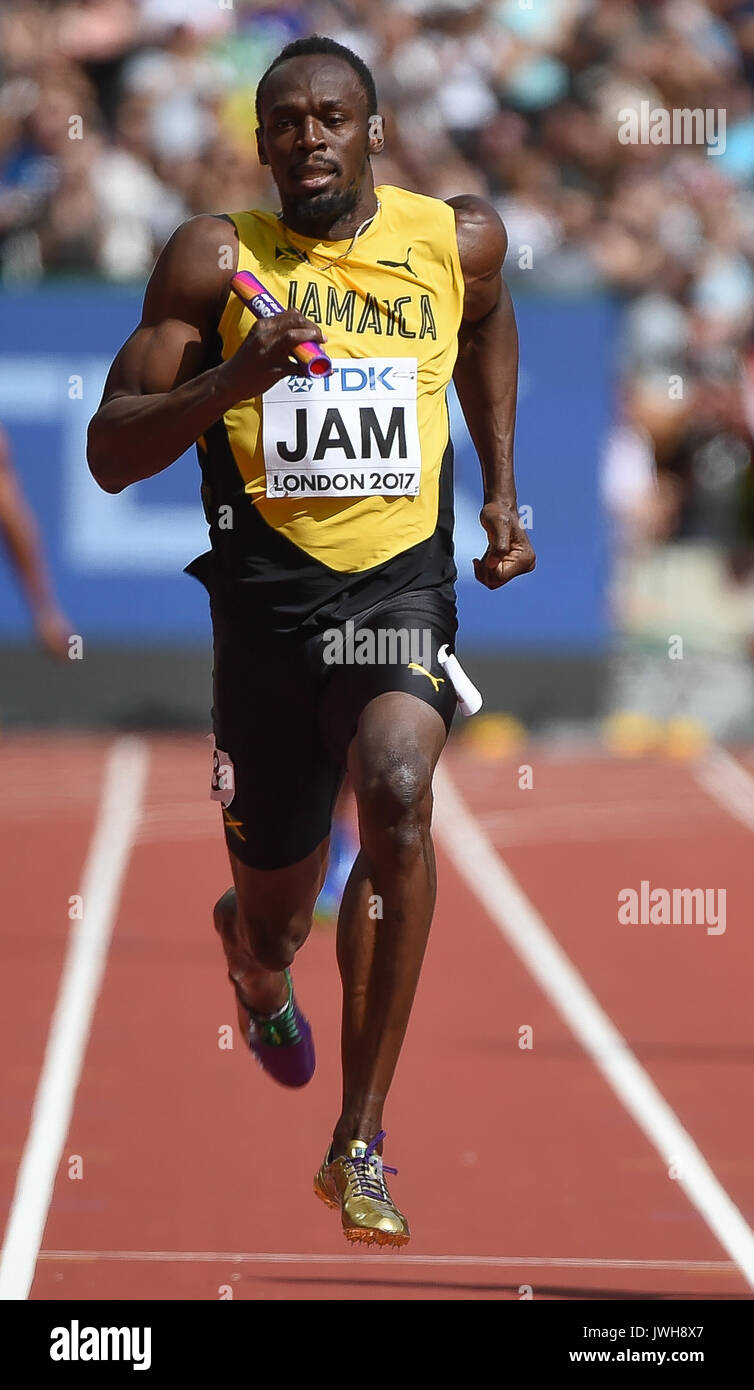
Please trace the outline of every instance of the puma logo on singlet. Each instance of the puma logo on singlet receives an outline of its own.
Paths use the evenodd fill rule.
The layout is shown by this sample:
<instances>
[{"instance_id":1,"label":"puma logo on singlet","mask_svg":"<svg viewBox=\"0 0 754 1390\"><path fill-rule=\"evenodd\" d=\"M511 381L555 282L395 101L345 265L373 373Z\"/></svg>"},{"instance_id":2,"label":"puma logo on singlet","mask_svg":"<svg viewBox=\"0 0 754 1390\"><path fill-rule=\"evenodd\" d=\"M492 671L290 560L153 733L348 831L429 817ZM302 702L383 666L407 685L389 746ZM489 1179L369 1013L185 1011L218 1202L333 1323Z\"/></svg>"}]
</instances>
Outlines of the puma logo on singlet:
<instances>
[{"instance_id":1,"label":"puma logo on singlet","mask_svg":"<svg viewBox=\"0 0 754 1390\"><path fill-rule=\"evenodd\" d=\"M409 662L408 669L414 670L426 676L432 683L436 692L439 692L439 685L444 682L444 678L438 678L434 676L423 666L415 662Z\"/></svg>"},{"instance_id":2,"label":"puma logo on singlet","mask_svg":"<svg viewBox=\"0 0 754 1390\"><path fill-rule=\"evenodd\" d=\"M407 250L407 254L404 261L400 262L389 260L378 260L377 264L392 268L404 268L416 278L416 273L410 265L409 259L412 249L411 245Z\"/></svg>"}]
</instances>

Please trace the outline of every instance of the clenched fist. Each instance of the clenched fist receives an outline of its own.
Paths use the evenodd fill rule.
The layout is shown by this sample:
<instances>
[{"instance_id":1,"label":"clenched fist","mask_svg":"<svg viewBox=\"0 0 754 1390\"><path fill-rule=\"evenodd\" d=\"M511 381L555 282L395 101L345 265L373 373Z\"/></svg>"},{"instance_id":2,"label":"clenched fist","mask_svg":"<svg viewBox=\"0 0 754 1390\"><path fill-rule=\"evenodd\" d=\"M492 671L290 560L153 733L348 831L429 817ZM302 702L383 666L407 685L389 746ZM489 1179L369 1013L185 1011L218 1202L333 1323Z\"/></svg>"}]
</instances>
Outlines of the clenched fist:
<instances>
[{"instance_id":1,"label":"clenched fist","mask_svg":"<svg viewBox=\"0 0 754 1390\"><path fill-rule=\"evenodd\" d=\"M522 526L515 510L498 503L486 503L480 514L480 521L488 537L488 545L483 558L473 560L476 579L489 589L497 589L518 575L530 572L535 568L536 558L527 533Z\"/></svg>"}]
</instances>

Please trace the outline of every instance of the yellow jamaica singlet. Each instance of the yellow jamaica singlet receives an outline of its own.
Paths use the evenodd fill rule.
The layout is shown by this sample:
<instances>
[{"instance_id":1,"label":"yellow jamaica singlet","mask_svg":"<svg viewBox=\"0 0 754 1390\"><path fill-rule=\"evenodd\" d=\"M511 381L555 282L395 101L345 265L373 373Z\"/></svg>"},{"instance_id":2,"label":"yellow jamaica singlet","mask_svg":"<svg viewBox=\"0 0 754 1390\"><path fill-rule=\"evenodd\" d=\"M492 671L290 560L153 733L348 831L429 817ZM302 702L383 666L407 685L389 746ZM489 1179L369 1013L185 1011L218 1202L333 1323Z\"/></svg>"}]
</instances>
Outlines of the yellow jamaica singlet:
<instances>
[{"instance_id":1,"label":"yellow jamaica singlet","mask_svg":"<svg viewBox=\"0 0 754 1390\"><path fill-rule=\"evenodd\" d=\"M435 589L452 598L455 575L453 556L452 454L445 394L455 365L464 291L452 208L441 201L388 185L375 189L380 206L374 220L355 242L324 242L290 231L275 214L254 211L231 214L239 240L238 270L250 270L285 307L294 307L322 327L334 372L327 378L286 377L261 396L235 405L197 444L212 551L189 567L218 597L242 599L262 624L282 631L343 620L404 589ZM256 319L232 292L219 321L215 361L226 360L238 350Z\"/></svg>"}]
</instances>

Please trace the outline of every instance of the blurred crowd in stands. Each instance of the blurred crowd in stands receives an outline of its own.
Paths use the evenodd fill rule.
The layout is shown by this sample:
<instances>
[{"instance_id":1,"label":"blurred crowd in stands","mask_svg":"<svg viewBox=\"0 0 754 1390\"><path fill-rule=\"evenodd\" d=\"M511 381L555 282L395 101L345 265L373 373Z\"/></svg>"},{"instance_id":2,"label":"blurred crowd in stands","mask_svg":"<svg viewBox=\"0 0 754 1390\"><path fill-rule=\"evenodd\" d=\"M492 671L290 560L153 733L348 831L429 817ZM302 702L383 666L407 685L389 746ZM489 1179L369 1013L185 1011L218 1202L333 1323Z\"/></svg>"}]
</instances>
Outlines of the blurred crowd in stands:
<instances>
[{"instance_id":1,"label":"blurred crowd in stands","mask_svg":"<svg viewBox=\"0 0 754 1390\"><path fill-rule=\"evenodd\" d=\"M386 0L315 0L275 4L257 0L4 0L0 13L0 274L5 285L26 285L45 275L94 275L120 281L143 280L174 226L197 212L275 205L274 189L255 155L253 106L256 82L272 57L293 37L323 32L353 47L374 68L389 145L375 169L377 179L441 197L471 191L492 199L509 229L507 273L513 288L565 295L609 290L627 302L615 425L603 472L604 496L624 539L700 538L723 545L733 571L743 576L751 569L754 509L751 473L754 401L754 4L722 0ZM652 108L724 111L724 138L713 155L702 145L620 143L619 112L645 102Z\"/></svg>"}]
</instances>

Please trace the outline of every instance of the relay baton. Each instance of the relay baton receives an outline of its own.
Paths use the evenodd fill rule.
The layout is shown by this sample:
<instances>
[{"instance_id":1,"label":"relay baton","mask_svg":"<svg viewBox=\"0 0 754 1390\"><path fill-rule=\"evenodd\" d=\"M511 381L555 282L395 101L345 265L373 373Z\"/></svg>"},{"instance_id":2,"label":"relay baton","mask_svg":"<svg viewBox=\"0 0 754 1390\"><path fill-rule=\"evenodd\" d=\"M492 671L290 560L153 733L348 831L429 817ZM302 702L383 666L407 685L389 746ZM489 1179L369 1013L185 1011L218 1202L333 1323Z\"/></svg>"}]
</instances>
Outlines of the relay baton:
<instances>
[{"instance_id":1,"label":"relay baton","mask_svg":"<svg viewBox=\"0 0 754 1390\"><path fill-rule=\"evenodd\" d=\"M247 271L240 271L231 280L231 288L257 319L273 317L284 312L283 306L264 286L253 274ZM332 375L331 360L314 341L307 341L293 348L293 355L306 367L306 373L311 379Z\"/></svg>"},{"instance_id":2,"label":"relay baton","mask_svg":"<svg viewBox=\"0 0 754 1390\"><path fill-rule=\"evenodd\" d=\"M464 671L456 657L448 651L447 644L439 649L437 654L438 662L443 668L455 690L462 713L466 716L470 716L478 712L482 705L483 699L481 694Z\"/></svg>"}]
</instances>

